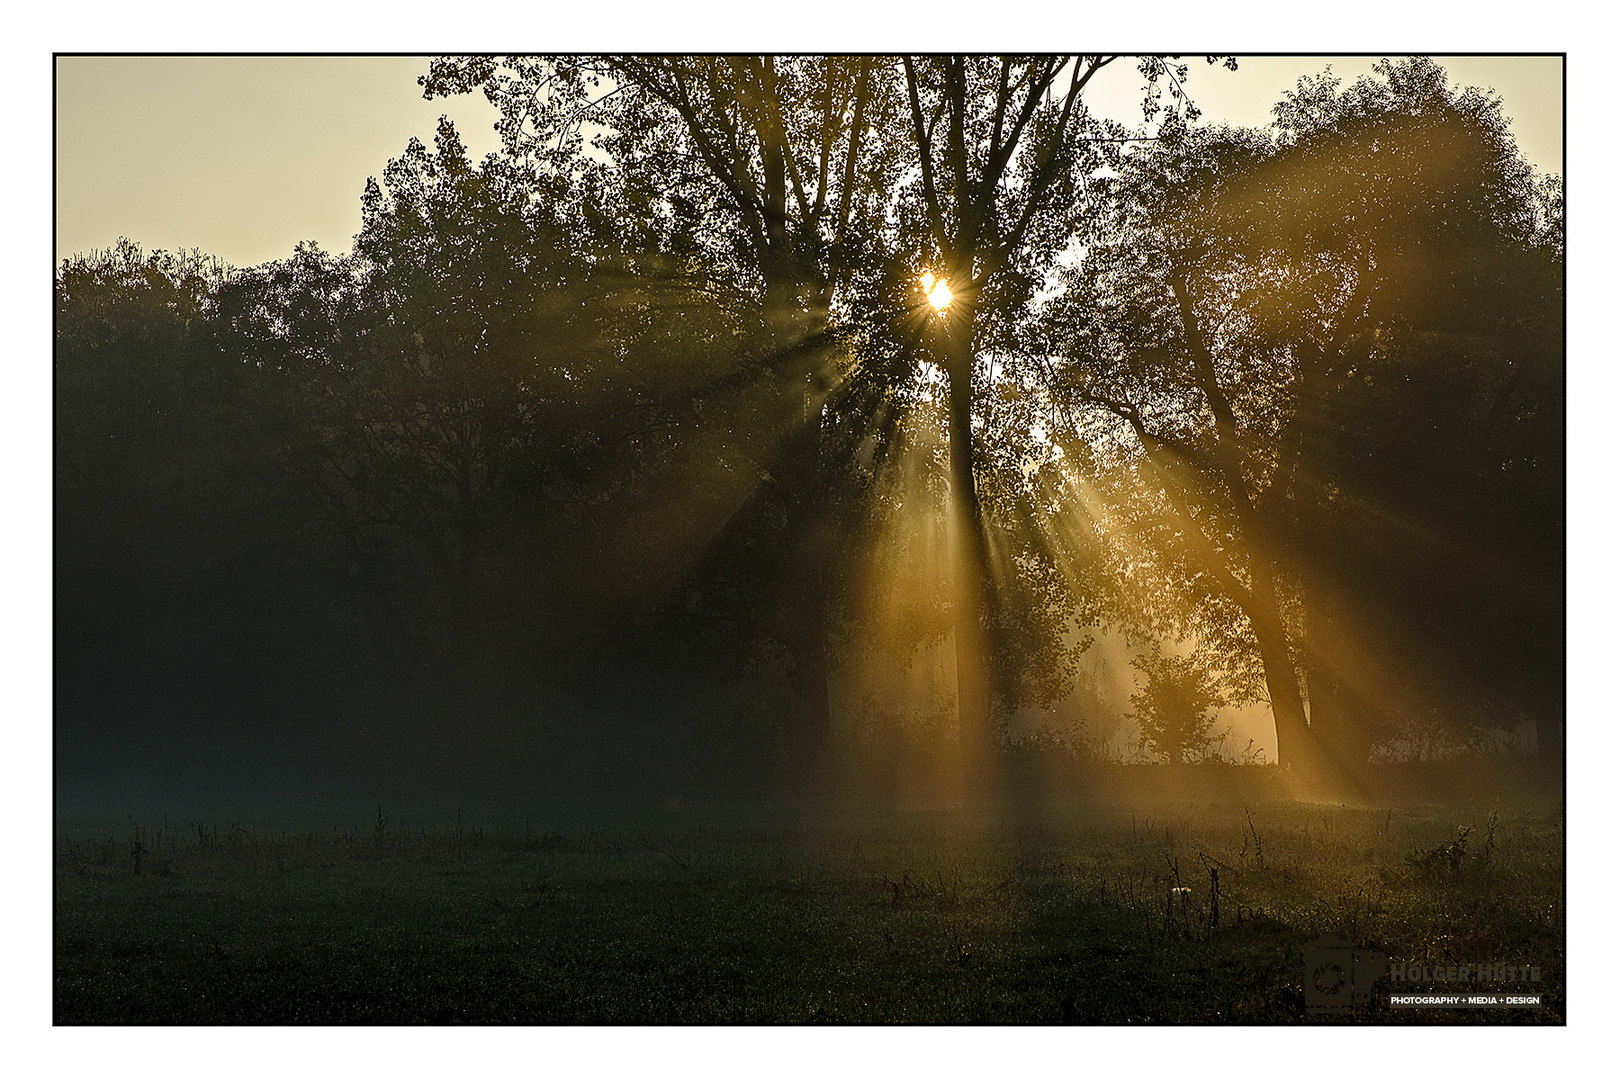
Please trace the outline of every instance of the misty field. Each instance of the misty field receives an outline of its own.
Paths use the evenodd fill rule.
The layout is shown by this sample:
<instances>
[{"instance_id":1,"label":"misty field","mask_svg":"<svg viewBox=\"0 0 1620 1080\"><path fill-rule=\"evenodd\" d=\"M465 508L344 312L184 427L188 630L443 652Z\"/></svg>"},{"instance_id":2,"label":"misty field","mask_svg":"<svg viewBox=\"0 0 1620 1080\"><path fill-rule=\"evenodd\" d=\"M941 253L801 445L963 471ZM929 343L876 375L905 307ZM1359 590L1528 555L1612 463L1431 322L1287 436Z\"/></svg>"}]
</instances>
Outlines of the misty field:
<instances>
[{"instance_id":1,"label":"misty field","mask_svg":"<svg viewBox=\"0 0 1620 1080\"><path fill-rule=\"evenodd\" d=\"M1408 966L1534 965L1538 981L1464 988L1542 993L1540 1010L1390 1010L1388 976L1349 1018L1359 1022L1562 1022L1564 1015L1563 807L1552 799L1516 798L1439 807L1169 802L999 812L667 808L610 817L560 811L492 823L422 818L393 807L301 828L164 820L58 825L55 864L55 1015L58 1023L281 1024L944 1022L948 1023L1343 1022L1344 1015L1309 1012L1303 965L1326 935Z\"/></svg>"}]
</instances>

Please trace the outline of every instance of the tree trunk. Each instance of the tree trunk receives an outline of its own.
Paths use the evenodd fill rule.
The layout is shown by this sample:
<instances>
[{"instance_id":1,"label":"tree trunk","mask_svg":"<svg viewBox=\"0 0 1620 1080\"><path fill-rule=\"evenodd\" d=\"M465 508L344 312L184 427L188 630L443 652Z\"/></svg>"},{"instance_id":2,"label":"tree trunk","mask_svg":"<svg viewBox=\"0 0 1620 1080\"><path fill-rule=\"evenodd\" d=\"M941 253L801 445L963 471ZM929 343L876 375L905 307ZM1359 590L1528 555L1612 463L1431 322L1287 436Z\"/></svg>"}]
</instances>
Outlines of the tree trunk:
<instances>
[{"instance_id":1,"label":"tree trunk","mask_svg":"<svg viewBox=\"0 0 1620 1080\"><path fill-rule=\"evenodd\" d=\"M788 381L788 393L799 395L799 427L791 434L781 454L778 482L785 509L783 560L776 572L781 573L791 627L784 644L791 656L795 708L790 711L789 745L796 787L812 788L826 779L826 768L831 758L832 720L828 682L829 552L836 544L824 521L825 500L821 470L823 417L828 389L826 377L828 315L824 304L807 313L799 305L802 291L826 292L816 280L816 271L788 258L763 260L767 271L766 313L771 334L773 367Z\"/></svg>"},{"instance_id":2,"label":"tree trunk","mask_svg":"<svg viewBox=\"0 0 1620 1080\"><path fill-rule=\"evenodd\" d=\"M830 608L828 560L837 543L822 518L825 503L820 465L822 416L824 395L807 385L804 406L803 429L790 446L784 480L787 499L787 535L793 549L787 571L792 577L794 631L787 645L792 653L793 683L798 705L793 743L796 778L800 784L814 788L824 781L831 756L832 720L829 690L828 623Z\"/></svg>"},{"instance_id":3,"label":"tree trunk","mask_svg":"<svg viewBox=\"0 0 1620 1080\"><path fill-rule=\"evenodd\" d=\"M985 795L993 781L999 747L993 712L993 666L990 648L991 582L988 550L975 480L972 422L974 401L972 336L974 312L970 302L957 301L946 311L944 330L949 397L949 451L951 522L954 536L955 622L959 771L966 795Z\"/></svg>"},{"instance_id":4,"label":"tree trunk","mask_svg":"<svg viewBox=\"0 0 1620 1080\"><path fill-rule=\"evenodd\" d=\"M1278 762L1294 771L1312 773L1318 764L1314 736L1309 726L1296 670L1275 596L1274 569L1264 556L1251 549L1250 566L1252 605L1250 620L1258 645L1274 719L1278 748Z\"/></svg>"},{"instance_id":5,"label":"tree trunk","mask_svg":"<svg viewBox=\"0 0 1620 1080\"><path fill-rule=\"evenodd\" d=\"M1313 785L1325 784L1330 768L1306 714L1287 629L1277 600L1275 551L1279 548L1271 520L1257 507L1244 474L1246 451L1231 401L1219 379L1215 362L1204 334L1187 280L1175 273L1169 281L1178 306L1194 371L1216 423L1215 458L1226 493L1236 514L1242 560L1247 565L1250 582L1246 597L1234 595L1246 612L1255 635L1273 713L1279 761ZM1293 469L1279 467L1278 473L1291 473ZM1187 513L1188 527L1197 528Z\"/></svg>"},{"instance_id":6,"label":"tree trunk","mask_svg":"<svg viewBox=\"0 0 1620 1080\"><path fill-rule=\"evenodd\" d=\"M1364 678L1371 661L1353 662L1358 653L1340 622L1340 605L1334 599L1335 588L1319 578L1306 586L1306 608L1307 690L1312 724L1323 750L1351 774L1365 772L1373 742L1374 703L1365 700L1353 681L1344 676L1348 664L1363 669ZM1386 693L1394 694L1395 687L1385 681Z\"/></svg>"}]
</instances>

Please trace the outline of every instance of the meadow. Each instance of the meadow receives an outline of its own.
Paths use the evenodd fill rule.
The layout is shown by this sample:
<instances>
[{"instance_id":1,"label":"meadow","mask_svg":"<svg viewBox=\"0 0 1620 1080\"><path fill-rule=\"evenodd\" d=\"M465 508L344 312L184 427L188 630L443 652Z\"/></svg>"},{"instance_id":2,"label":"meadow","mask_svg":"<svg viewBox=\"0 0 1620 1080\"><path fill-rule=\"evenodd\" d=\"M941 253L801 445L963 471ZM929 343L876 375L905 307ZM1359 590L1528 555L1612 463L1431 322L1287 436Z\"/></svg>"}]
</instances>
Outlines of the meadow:
<instances>
[{"instance_id":1,"label":"meadow","mask_svg":"<svg viewBox=\"0 0 1620 1080\"><path fill-rule=\"evenodd\" d=\"M168 820L58 821L54 873L55 1021L60 1024L285 1024L1222 1023L1561 1023L1564 1019L1564 828L1560 801L1530 796L1377 806L1159 795L1148 798L1003 806L994 811L823 806L815 811L768 805L428 815L386 805L313 823ZM1539 1010L1390 1009L1386 976L1354 1011L1316 1012L1304 965L1340 944L1411 966L1534 965L1538 981L1466 988L1541 992Z\"/></svg>"}]
</instances>

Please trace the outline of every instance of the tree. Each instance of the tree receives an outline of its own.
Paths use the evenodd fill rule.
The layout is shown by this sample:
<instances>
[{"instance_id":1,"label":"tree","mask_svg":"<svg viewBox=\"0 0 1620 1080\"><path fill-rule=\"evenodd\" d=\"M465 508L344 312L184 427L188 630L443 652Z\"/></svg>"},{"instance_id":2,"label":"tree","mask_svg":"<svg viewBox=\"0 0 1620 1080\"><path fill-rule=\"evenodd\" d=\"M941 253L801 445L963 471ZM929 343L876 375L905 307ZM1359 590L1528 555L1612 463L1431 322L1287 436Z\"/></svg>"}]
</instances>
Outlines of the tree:
<instances>
[{"instance_id":1,"label":"tree","mask_svg":"<svg viewBox=\"0 0 1620 1080\"><path fill-rule=\"evenodd\" d=\"M1141 746L1163 757L1171 763L1183 763L1201 759L1218 736L1214 730L1217 710L1226 702L1215 681L1193 656L1164 655L1157 647L1133 659L1132 664L1146 679L1131 696L1132 711L1129 716L1139 725Z\"/></svg>"},{"instance_id":2,"label":"tree","mask_svg":"<svg viewBox=\"0 0 1620 1080\"><path fill-rule=\"evenodd\" d=\"M1218 130L1131 156L1110 188L1106 223L1049 314L1047 349L1060 355L1067 402L1116 417L1163 506L1146 517L1182 556L1165 577L1195 586L1183 599L1206 635L1227 638L1234 673L1255 656L1277 721L1280 758L1317 777L1360 766L1384 715L1440 700L1462 656L1499 653L1481 646L1480 614L1502 609L1483 595L1503 583L1490 563L1516 567L1517 612L1527 617L1546 579L1491 538L1508 514L1500 454L1515 458L1534 447L1541 499L1557 490L1551 400L1561 342L1545 228L1547 199L1535 197L1494 102L1477 92L1451 93L1434 64L1416 60L1389 66L1341 97L1328 80L1308 81L1280 107L1282 137ZM1354 738L1347 733L1345 679L1362 687ZM1421 674L1426 666L1450 671L1444 680Z\"/></svg>"},{"instance_id":3,"label":"tree","mask_svg":"<svg viewBox=\"0 0 1620 1080\"><path fill-rule=\"evenodd\" d=\"M1085 114L1078 102L1086 85L1113 57L1044 57L1021 61L1006 58L951 56L902 59L911 121L911 150L919 181L908 194L920 235L915 238L918 266L936 265L950 292L937 329L947 381L951 515L957 587L955 629L960 738L966 770L984 770L995 752L988 628L993 618L990 559L974 468L975 369L978 347L996 312L1027 299L1052 259L1068 240L1078 183L1102 158L1076 135Z\"/></svg>"},{"instance_id":4,"label":"tree","mask_svg":"<svg viewBox=\"0 0 1620 1080\"><path fill-rule=\"evenodd\" d=\"M1204 617L1179 627L1230 644L1232 628L1245 625L1247 644L1231 650L1230 671L1252 696L1262 686L1275 714L1280 759L1294 762L1304 755L1307 724L1284 599L1279 596L1280 559L1276 514L1288 495L1292 466L1282 434L1291 405L1288 356L1270 335L1276 323L1244 306L1268 302L1278 288L1278 265L1244 257L1243 238L1210 226L1207 208L1233 190L1246 191L1245 179L1269 154L1268 142L1256 134L1217 129L1144 149L1122 162L1119 177L1109 183L1083 262L1065 274L1067 294L1048 311L1048 347L1065 358L1063 399L1080 408L1103 411L1122 425L1128 457L1138 455L1159 504L1146 521L1174 539L1174 549L1156 554L1184 562L1166 574L1193 586L1185 612L1204 610ZM1237 659L1245 654L1258 659L1257 672Z\"/></svg>"},{"instance_id":5,"label":"tree","mask_svg":"<svg viewBox=\"0 0 1620 1080\"><path fill-rule=\"evenodd\" d=\"M1336 258L1360 299L1349 331L1312 354L1300 468L1321 486L1301 506L1300 531L1313 724L1328 751L1340 760L1363 763L1369 745L1412 720L1512 725L1519 711L1538 715L1548 757L1559 757L1562 528L1562 312L1558 214L1515 147L1497 99L1479 90L1452 91L1438 64L1419 58L1392 65L1342 91L1328 78L1305 83L1278 110L1282 150L1275 167L1293 178L1278 209L1295 234Z\"/></svg>"},{"instance_id":6,"label":"tree","mask_svg":"<svg viewBox=\"0 0 1620 1080\"><path fill-rule=\"evenodd\" d=\"M825 667L833 591L827 558L846 545L827 529L829 482L844 470L830 449L862 444L895 396L861 391L907 380L927 329L912 282L923 266L938 267L958 293L934 340L949 378L953 522L966 565L956 600L959 697L969 758L985 764L995 751L992 699L1021 693L1008 682L992 687L989 640L1019 630L1011 605L990 604L991 568L974 465L975 359L1033 292L1072 233L1076 192L1125 136L1112 128L1091 142L1080 94L1110 57L1034 58L643 57L441 58L423 81L428 94L481 90L502 110L501 132L509 151L535 164L537 184L612 191L629 216L663 230L691 221L685 235L707 250L740 296L758 296L768 329L767 349L787 394L805 405L765 492L782 508L761 518L781 522L782 549L796 554L776 577L805 584L776 609L800 630L786 635L802 687L814 698L811 728L826 732ZM1179 100L1185 70L1148 57L1139 63L1156 96L1162 81ZM835 358L826 347L839 338L885 347ZM605 159L586 154L586 130Z\"/></svg>"},{"instance_id":7,"label":"tree","mask_svg":"<svg viewBox=\"0 0 1620 1080\"><path fill-rule=\"evenodd\" d=\"M936 341L948 382L952 526L958 550L956 638L959 706L963 742L972 769L992 760L997 735L992 703L1010 688L993 686L992 672L1008 668L992 656L1012 613L993 595L991 558L975 458L975 428L985 380L978 363L984 353L1007 348L1024 311L1072 241L1086 211L1085 189L1104 169L1118 164L1120 147L1133 139L1120 126L1094 121L1079 102L1092 77L1119 58L1098 55L1067 57L903 57L917 181L904 192L918 265L937 265L951 292L950 303L939 318ZM1196 111L1184 95L1185 66L1152 56L1139 58L1137 67L1146 80L1145 119L1159 114L1162 89L1167 85L1175 105L1162 127L1172 137Z\"/></svg>"},{"instance_id":8,"label":"tree","mask_svg":"<svg viewBox=\"0 0 1620 1080\"><path fill-rule=\"evenodd\" d=\"M54 576L58 733L65 754L117 758L159 751L179 766L201 745L223 751L271 723L304 726L290 699L314 696L299 663L320 650L321 628L302 619L298 605L308 593L287 553L279 471L286 418L275 406L267 374L242 363L227 347L218 311L231 271L201 253L146 252L127 239L114 248L68 259L60 266L55 284ZM217 728L220 713L231 716L231 724ZM173 741L152 734L165 726Z\"/></svg>"},{"instance_id":9,"label":"tree","mask_svg":"<svg viewBox=\"0 0 1620 1080\"><path fill-rule=\"evenodd\" d=\"M680 238L738 295L759 303L766 327L760 358L790 414L757 509L762 528L778 533L764 548L783 553L758 590L777 602L746 617L751 627L777 626L804 704L802 747L808 760L818 759L831 727L827 690L828 640L837 590L829 556L840 548L826 491L829 470L824 449L829 397L844 380L846 362L835 348L831 313L839 286L859 267L870 236L882 229L883 199L895 175L895 155L883 137L897 100L881 64L869 57L514 56L439 58L423 81L427 96L481 89L502 111L501 135L508 152L534 163L537 183L614 192L618 213ZM587 156L582 129L589 124L608 165Z\"/></svg>"},{"instance_id":10,"label":"tree","mask_svg":"<svg viewBox=\"0 0 1620 1080\"><path fill-rule=\"evenodd\" d=\"M285 374L304 421L292 484L306 501L307 541L337 588L359 607L403 673L385 694L407 693L435 737L467 762L513 745L509 720L533 710L545 680L555 683L580 639L635 618L663 602L694 548L757 482L758 468L744 459L769 423L747 396L717 390L745 332L707 300L691 275L669 271L662 253L609 243L574 205L558 211L499 158L474 167L450 124L442 124L432 151L415 140L366 191L354 256L336 259L310 248L241 278L228 301L241 353ZM720 416L705 424L701 417L706 399Z\"/></svg>"}]
</instances>

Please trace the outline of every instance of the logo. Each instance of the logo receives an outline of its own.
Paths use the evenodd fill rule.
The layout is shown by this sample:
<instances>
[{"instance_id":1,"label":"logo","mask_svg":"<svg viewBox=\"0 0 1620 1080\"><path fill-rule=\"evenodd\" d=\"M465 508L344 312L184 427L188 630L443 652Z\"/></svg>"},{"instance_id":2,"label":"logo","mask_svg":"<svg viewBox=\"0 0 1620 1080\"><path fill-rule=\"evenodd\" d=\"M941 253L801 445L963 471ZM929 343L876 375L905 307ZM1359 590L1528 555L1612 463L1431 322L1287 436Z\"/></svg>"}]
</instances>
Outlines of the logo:
<instances>
[{"instance_id":1,"label":"logo","mask_svg":"<svg viewBox=\"0 0 1620 1080\"><path fill-rule=\"evenodd\" d=\"M1353 948L1338 938L1322 937L1307 948L1304 955L1304 1000L1307 1012L1314 1014L1349 1015L1359 1006L1366 1006L1371 1000L1372 988L1378 979L1389 972L1390 957L1376 951Z\"/></svg>"}]
</instances>

